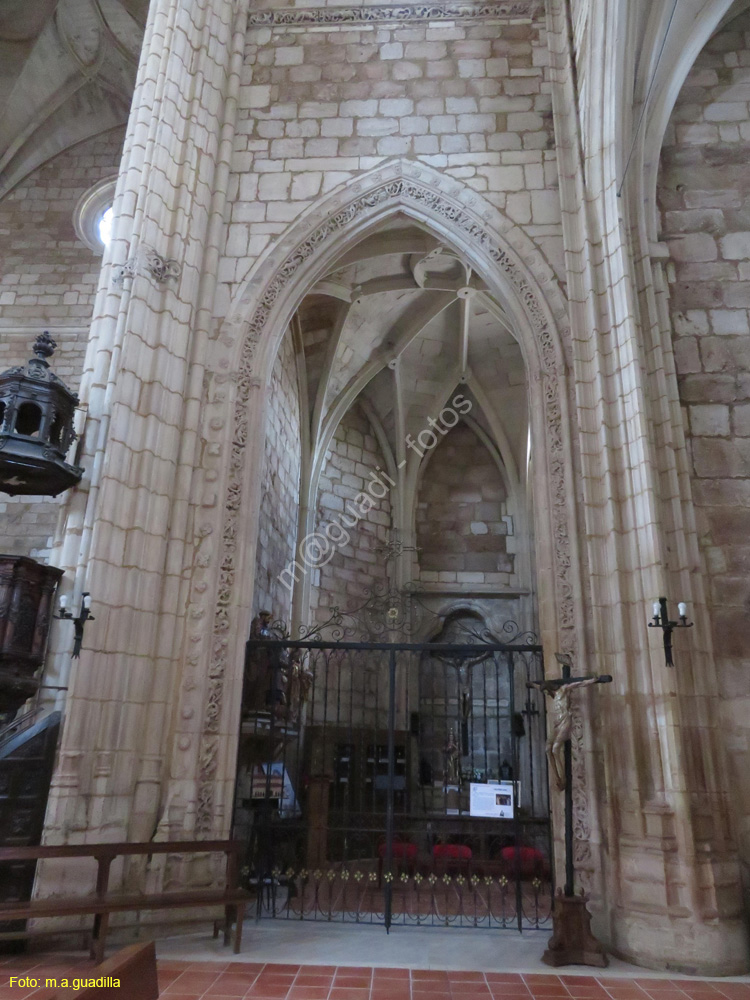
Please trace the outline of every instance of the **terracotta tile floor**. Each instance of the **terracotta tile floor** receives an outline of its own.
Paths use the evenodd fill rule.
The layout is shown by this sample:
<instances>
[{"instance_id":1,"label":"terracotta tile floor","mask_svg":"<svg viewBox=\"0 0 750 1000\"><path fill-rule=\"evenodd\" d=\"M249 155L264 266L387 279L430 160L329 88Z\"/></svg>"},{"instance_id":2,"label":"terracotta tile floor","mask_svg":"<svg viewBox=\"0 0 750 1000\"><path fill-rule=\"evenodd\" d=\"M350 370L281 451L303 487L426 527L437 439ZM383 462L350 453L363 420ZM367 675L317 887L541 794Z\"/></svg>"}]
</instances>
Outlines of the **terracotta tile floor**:
<instances>
[{"instance_id":1,"label":"terracotta tile floor","mask_svg":"<svg viewBox=\"0 0 750 1000\"><path fill-rule=\"evenodd\" d=\"M161 994L164 1000L337 1000L750 1000L750 982L724 982L720 980L625 978L545 974L515 974L385 968L250 963L246 962L186 962L163 960L158 963ZM43 1000L53 992L47 988L9 988L9 976L30 976L42 983L47 978L90 974L93 964L62 955L36 956L5 959L0 964L0 1000Z\"/></svg>"}]
</instances>

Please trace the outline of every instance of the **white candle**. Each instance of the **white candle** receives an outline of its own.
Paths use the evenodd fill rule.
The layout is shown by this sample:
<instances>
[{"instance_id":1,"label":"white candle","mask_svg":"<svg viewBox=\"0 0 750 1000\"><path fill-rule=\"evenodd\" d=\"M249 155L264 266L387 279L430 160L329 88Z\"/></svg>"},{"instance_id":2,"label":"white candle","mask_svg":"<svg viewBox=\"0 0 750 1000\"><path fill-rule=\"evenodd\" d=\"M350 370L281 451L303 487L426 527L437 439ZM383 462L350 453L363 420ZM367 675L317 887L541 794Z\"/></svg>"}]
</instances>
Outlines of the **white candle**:
<instances>
[{"instance_id":1,"label":"white candle","mask_svg":"<svg viewBox=\"0 0 750 1000\"><path fill-rule=\"evenodd\" d=\"M68 598L65 594L59 598L59 609L64 610L67 608Z\"/></svg>"},{"instance_id":2,"label":"white candle","mask_svg":"<svg viewBox=\"0 0 750 1000\"><path fill-rule=\"evenodd\" d=\"M680 617L687 617L687 604L681 601L678 605L678 612Z\"/></svg>"},{"instance_id":3,"label":"white candle","mask_svg":"<svg viewBox=\"0 0 750 1000\"><path fill-rule=\"evenodd\" d=\"M652 608L653 606L653 614L654 618L659 618L660 614L660 602L654 602Z\"/></svg>"},{"instance_id":4,"label":"white candle","mask_svg":"<svg viewBox=\"0 0 750 1000\"><path fill-rule=\"evenodd\" d=\"M90 594L85 594L83 597L82 604L85 609L90 609L91 605L91 598Z\"/></svg>"}]
</instances>

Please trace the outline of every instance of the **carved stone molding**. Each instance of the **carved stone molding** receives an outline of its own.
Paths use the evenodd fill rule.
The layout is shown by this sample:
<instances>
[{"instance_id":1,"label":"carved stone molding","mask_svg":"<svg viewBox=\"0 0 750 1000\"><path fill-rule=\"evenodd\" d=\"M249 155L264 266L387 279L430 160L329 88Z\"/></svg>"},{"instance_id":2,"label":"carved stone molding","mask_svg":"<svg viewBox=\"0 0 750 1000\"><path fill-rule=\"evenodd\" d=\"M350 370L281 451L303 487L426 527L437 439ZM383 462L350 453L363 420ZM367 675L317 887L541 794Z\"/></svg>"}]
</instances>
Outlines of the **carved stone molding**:
<instances>
[{"instance_id":1,"label":"carved stone molding","mask_svg":"<svg viewBox=\"0 0 750 1000\"><path fill-rule=\"evenodd\" d=\"M262 337L268 337L272 310L301 267L344 231L354 227L359 220L392 205L414 206L423 218L436 217L446 230L459 233L502 273L522 304L539 345L545 412L548 475L554 550L555 591L560 649L576 657L576 647L568 498L573 494L572 471L566 467L561 399L560 360L547 312L512 253L502 248L497 238L474 211L457 197L463 189L455 185L448 193L430 184L430 179L407 176L395 170L374 187L361 194L364 184L356 183L348 189L356 195L330 214L310 216L313 224L306 238L291 249L265 282L263 293L246 327L239 367L222 531L218 587L208 671L209 683L204 709L199 764L196 830L206 835L212 829L215 781L217 776L219 735L232 613L236 585L237 537L240 520L251 392L258 376L254 369L255 348ZM577 830L589 829L585 795L577 796ZM262 269L256 279L259 284L265 276Z\"/></svg>"},{"instance_id":2,"label":"carved stone molding","mask_svg":"<svg viewBox=\"0 0 750 1000\"><path fill-rule=\"evenodd\" d=\"M125 277L134 277L138 274L148 273L157 283L162 284L171 279L178 279L181 273L181 266L176 259L162 257L152 246L141 244L123 265L115 269L115 276L112 283L119 285L123 283Z\"/></svg>"},{"instance_id":3,"label":"carved stone molding","mask_svg":"<svg viewBox=\"0 0 750 1000\"><path fill-rule=\"evenodd\" d=\"M532 20L544 17L544 5L542 0L499 0L495 2L467 2L449 2L437 4L423 4L342 6L256 10L249 12L249 27L266 26L287 26L313 24L334 24L405 22L426 20L431 21L478 20Z\"/></svg>"}]
</instances>

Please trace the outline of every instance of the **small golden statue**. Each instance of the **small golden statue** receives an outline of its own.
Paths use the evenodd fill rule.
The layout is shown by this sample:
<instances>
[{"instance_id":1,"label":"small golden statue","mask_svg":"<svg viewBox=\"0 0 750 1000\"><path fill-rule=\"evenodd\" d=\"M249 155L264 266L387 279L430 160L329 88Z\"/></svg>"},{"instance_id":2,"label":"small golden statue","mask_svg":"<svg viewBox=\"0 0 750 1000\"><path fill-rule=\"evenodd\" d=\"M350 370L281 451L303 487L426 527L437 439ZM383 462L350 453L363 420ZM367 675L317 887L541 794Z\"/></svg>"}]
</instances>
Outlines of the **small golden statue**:
<instances>
[{"instance_id":1,"label":"small golden statue","mask_svg":"<svg viewBox=\"0 0 750 1000\"><path fill-rule=\"evenodd\" d=\"M253 620L251 625L249 646L245 664L242 709L243 717L254 713L271 712L278 716L280 708L285 704L287 680L284 659L286 651L278 647L264 646L264 640L277 640L283 637L282 629L273 623L271 611L261 610Z\"/></svg>"},{"instance_id":2,"label":"small golden statue","mask_svg":"<svg viewBox=\"0 0 750 1000\"><path fill-rule=\"evenodd\" d=\"M258 713L270 713L280 722L290 725L297 725L315 677L304 661L305 654L304 650L284 648L280 645L264 644L288 638L288 630L282 621L274 621L271 611L261 610L252 621L245 668L242 708L243 717Z\"/></svg>"},{"instance_id":3,"label":"small golden statue","mask_svg":"<svg viewBox=\"0 0 750 1000\"><path fill-rule=\"evenodd\" d=\"M314 679L314 675L305 662L305 650L295 649L288 652L288 682L286 692L287 720L290 725L298 725L300 721L303 707L307 700Z\"/></svg>"}]
</instances>

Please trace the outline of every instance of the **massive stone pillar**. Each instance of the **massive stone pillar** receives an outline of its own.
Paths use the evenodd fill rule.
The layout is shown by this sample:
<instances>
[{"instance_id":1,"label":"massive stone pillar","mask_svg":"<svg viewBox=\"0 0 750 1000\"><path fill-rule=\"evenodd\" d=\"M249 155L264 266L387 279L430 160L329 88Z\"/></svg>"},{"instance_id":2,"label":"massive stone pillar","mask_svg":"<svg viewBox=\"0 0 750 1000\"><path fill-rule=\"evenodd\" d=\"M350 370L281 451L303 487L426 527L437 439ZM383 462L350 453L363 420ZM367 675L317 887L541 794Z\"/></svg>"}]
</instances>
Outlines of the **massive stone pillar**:
<instances>
[{"instance_id":1,"label":"massive stone pillar","mask_svg":"<svg viewBox=\"0 0 750 1000\"><path fill-rule=\"evenodd\" d=\"M599 931L618 954L645 965L723 975L747 969L748 945L742 918L737 860L729 825L729 791L718 733L716 674L705 613L703 589L668 320L663 307L663 287L649 260L652 251L639 228L638 185L630 181L643 168L636 154L627 180L622 176L631 137L623 76L629 68L611 66L622 26L611 10L618 5L583 4L575 52L564 3L553 0L549 8L556 125L574 347L574 363L583 474L583 499L590 581L587 596L595 660L589 667L614 675L609 697L600 699L595 765L607 790L601 816L608 844L602 856L603 894L598 915ZM646 629L652 600L662 595L689 602L698 627L680 638L677 668L666 668L660 632Z\"/></svg>"},{"instance_id":2,"label":"massive stone pillar","mask_svg":"<svg viewBox=\"0 0 750 1000\"><path fill-rule=\"evenodd\" d=\"M152 0L115 199L114 239L105 257L80 393L88 412L83 459L88 477L67 508L64 542L54 560L92 594L95 620L88 626L84 651L71 673L63 739L47 820L46 841L151 839L164 813L173 741L190 756L191 737L174 735L191 718L190 697L202 704L208 679L184 675L183 665L196 664L207 643L206 624L190 593L192 567L201 561L201 542L213 528L198 516L204 509L209 519L213 498L194 482L201 451L200 403L204 384L248 6L239 0ZM190 808L184 808L177 823L190 834ZM197 769L194 758L178 772L190 780Z\"/></svg>"}]
</instances>

